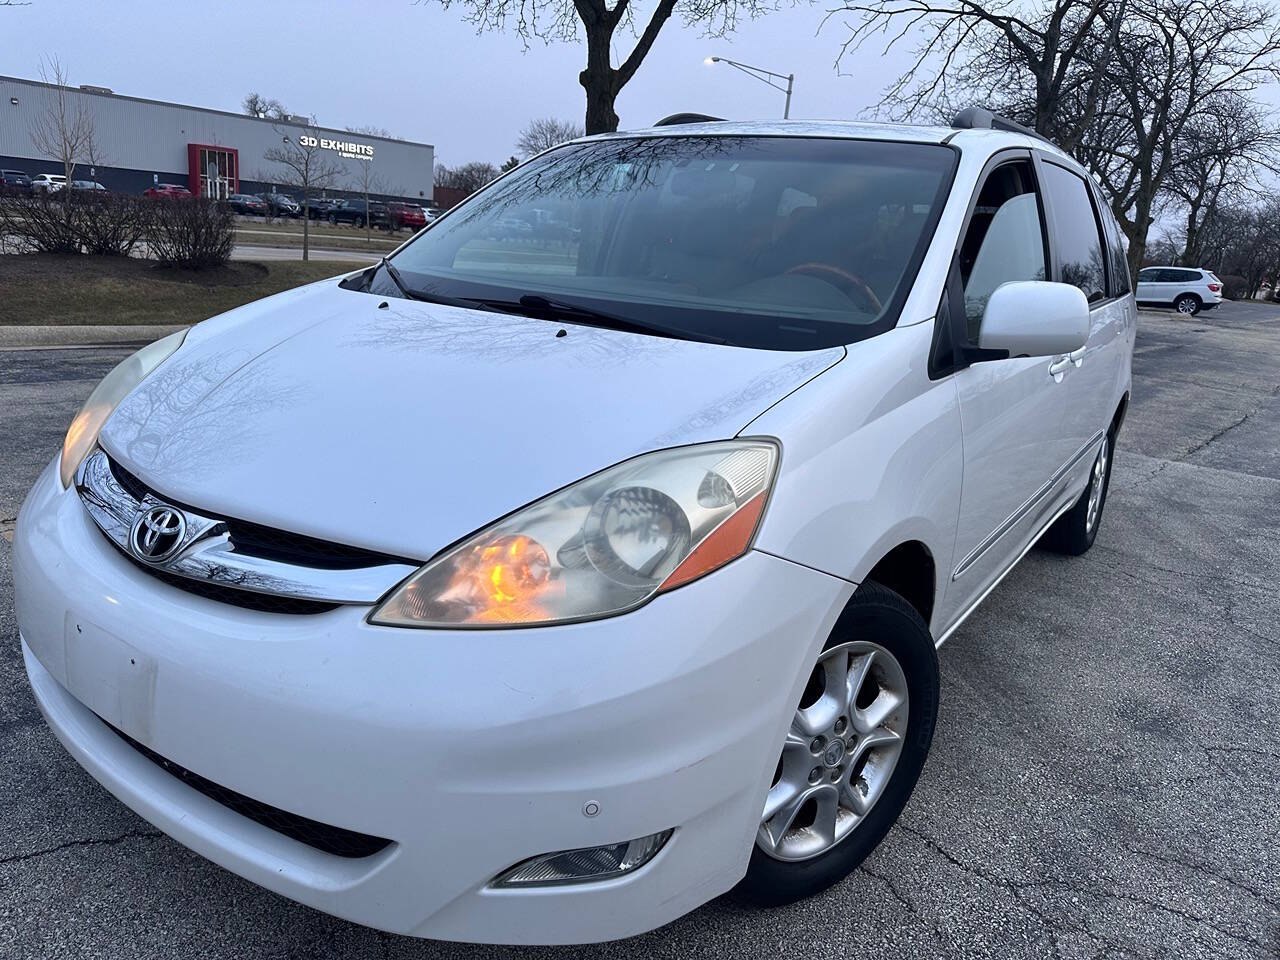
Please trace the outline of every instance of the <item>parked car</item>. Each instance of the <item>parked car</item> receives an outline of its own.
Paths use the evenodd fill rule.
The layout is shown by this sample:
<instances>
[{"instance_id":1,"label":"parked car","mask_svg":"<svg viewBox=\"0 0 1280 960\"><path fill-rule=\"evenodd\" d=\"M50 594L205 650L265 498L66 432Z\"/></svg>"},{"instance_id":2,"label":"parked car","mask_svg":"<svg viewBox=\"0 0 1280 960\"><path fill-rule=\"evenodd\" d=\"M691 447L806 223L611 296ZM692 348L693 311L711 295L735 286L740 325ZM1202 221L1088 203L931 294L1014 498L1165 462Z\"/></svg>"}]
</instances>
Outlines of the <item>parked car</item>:
<instances>
[{"instance_id":1,"label":"parked car","mask_svg":"<svg viewBox=\"0 0 1280 960\"><path fill-rule=\"evenodd\" d=\"M1156 306L1171 306L1181 314L1193 316L1204 310L1215 309L1222 301L1223 282L1211 271L1198 268L1159 266L1142 268L1138 275L1136 298L1139 303Z\"/></svg>"},{"instance_id":2,"label":"parked car","mask_svg":"<svg viewBox=\"0 0 1280 960\"><path fill-rule=\"evenodd\" d=\"M423 228L427 222L423 209L418 205L400 202L390 202L386 204L387 220L387 229L392 230L406 229L413 231Z\"/></svg>"},{"instance_id":3,"label":"parked car","mask_svg":"<svg viewBox=\"0 0 1280 960\"><path fill-rule=\"evenodd\" d=\"M11 195L30 195L33 191L32 180L24 171L8 169L0 169L0 193Z\"/></svg>"},{"instance_id":4,"label":"parked car","mask_svg":"<svg viewBox=\"0 0 1280 960\"><path fill-rule=\"evenodd\" d=\"M328 213L336 207L342 205L344 201L339 199L321 198L312 198L309 203L307 213L308 219L317 220L323 220L327 219Z\"/></svg>"},{"instance_id":5,"label":"parked car","mask_svg":"<svg viewBox=\"0 0 1280 960\"><path fill-rule=\"evenodd\" d=\"M187 187L179 184L161 183L145 190L142 196L150 198L189 198L194 196Z\"/></svg>"},{"instance_id":6,"label":"parked car","mask_svg":"<svg viewBox=\"0 0 1280 960\"><path fill-rule=\"evenodd\" d=\"M228 196L224 202L229 209L236 214L248 216L264 216L267 210L267 205L256 195L237 193Z\"/></svg>"},{"instance_id":7,"label":"parked car","mask_svg":"<svg viewBox=\"0 0 1280 960\"><path fill-rule=\"evenodd\" d=\"M89 180L73 180L71 186L72 190L88 193L105 194L108 192L106 187L97 181Z\"/></svg>"},{"instance_id":8,"label":"parked car","mask_svg":"<svg viewBox=\"0 0 1280 960\"><path fill-rule=\"evenodd\" d=\"M11 552L21 653L41 713L78 763L151 823L233 871L297 900L383 930L458 941L564 943L625 937L659 926L735 887L745 899L776 904L812 895L847 876L890 832L922 772L939 709L939 647L1037 542L1072 555L1090 550L1104 514L1112 459L1130 391L1136 312L1119 229L1084 167L1047 142L969 110L949 129L832 122L695 124L581 140L534 158L368 269L242 307L149 345L114 369L91 395L18 515ZM559 241L492 245L492 226L539 206L581 226L582 257ZM1039 566L1015 588L1054 595L1063 565ZM947 815L981 817L981 798L957 798ZM1041 600L1003 605L1004 615L1041 617ZM1108 579L1113 566L1083 564L1070 575ZM807 914L843 916L847 895Z\"/></svg>"},{"instance_id":9,"label":"parked car","mask_svg":"<svg viewBox=\"0 0 1280 960\"><path fill-rule=\"evenodd\" d=\"M364 199L349 199L329 209L324 217L332 224L345 223L358 227L364 227L367 221L372 227L383 227L389 223L386 204L378 201L369 201L367 211Z\"/></svg>"},{"instance_id":10,"label":"parked car","mask_svg":"<svg viewBox=\"0 0 1280 960\"><path fill-rule=\"evenodd\" d=\"M429 224L437 218L442 215L443 211L439 207L431 206L424 207L424 214Z\"/></svg>"},{"instance_id":11,"label":"parked car","mask_svg":"<svg viewBox=\"0 0 1280 960\"><path fill-rule=\"evenodd\" d=\"M243 194L230 194L225 201L229 209L238 214L254 216L264 216L268 209L267 204L255 195Z\"/></svg>"},{"instance_id":12,"label":"parked car","mask_svg":"<svg viewBox=\"0 0 1280 960\"><path fill-rule=\"evenodd\" d=\"M300 216L301 208L293 198L285 194L277 193L258 194L258 199L267 206L272 216L293 218Z\"/></svg>"},{"instance_id":13,"label":"parked car","mask_svg":"<svg viewBox=\"0 0 1280 960\"><path fill-rule=\"evenodd\" d=\"M41 173L30 179L33 192L51 194L56 193L63 189L66 183L65 175Z\"/></svg>"}]
</instances>

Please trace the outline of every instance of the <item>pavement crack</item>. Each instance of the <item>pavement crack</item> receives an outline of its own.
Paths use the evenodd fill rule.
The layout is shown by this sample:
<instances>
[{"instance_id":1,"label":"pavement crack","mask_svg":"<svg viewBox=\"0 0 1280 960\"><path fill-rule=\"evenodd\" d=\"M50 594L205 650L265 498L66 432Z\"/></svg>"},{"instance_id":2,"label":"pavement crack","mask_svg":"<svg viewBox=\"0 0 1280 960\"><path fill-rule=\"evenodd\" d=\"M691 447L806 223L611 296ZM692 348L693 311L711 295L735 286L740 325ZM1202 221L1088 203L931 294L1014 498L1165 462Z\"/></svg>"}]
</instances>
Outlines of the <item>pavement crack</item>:
<instances>
[{"instance_id":1,"label":"pavement crack","mask_svg":"<svg viewBox=\"0 0 1280 960\"><path fill-rule=\"evenodd\" d=\"M69 849L81 847L104 846L114 846L132 839L149 839L163 837L163 832L152 830L138 830L124 833L114 837L71 840L55 846L0 858L0 866L36 859Z\"/></svg>"},{"instance_id":2,"label":"pavement crack","mask_svg":"<svg viewBox=\"0 0 1280 960\"><path fill-rule=\"evenodd\" d=\"M1247 412L1237 421L1217 431L1208 438L1188 450L1179 457L1178 461L1184 461L1216 442L1228 433L1247 422L1258 407Z\"/></svg>"},{"instance_id":3,"label":"pavement crack","mask_svg":"<svg viewBox=\"0 0 1280 960\"><path fill-rule=\"evenodd\" d=\"M1280 900L1274 899L1260 890L1212 868L1209 864L1192 862L1169 854L1132 845L1120 837L1093 828L1094 833L1108 842L1116 845L1133 855L1145 857L1167 866L1181 868L1186 871L1209 876L1246 893L1272 906L1280 907ZM1228 750L1255 753L1267 753L1249 748L1219 747L1202 746L1206 751L1219 750ZM1279 758L1279 754L1267 754Z\"/></svg>"},{"instance_id":4,"label":"pavement crack","mask_svg":"<svg viewBox=\"0 0 1280 960\"><path fill-rule=\"evenodd\" d=\"M1022 907L1039 919L1052 931L1063 929L1062 918L1048 915L1021 896L1025 891L1045 887L1057 887L1082 896L1126 902L1150 908L1179 918L1189 923L1210 929L1233 941L1253 947L1266 946L1261 941L1226 928L1185 909L1119 890L1113 886L1087 886L1059 877L1048 877L1033 881L1020 881L998 875L972 864L962 861L942 847L937 841L916 829L899 823L897 828L917 838L958 869L1011 892ZM1069 927L1094 939L1102 939L1096 932L1078 927Z\"/></svg>"},{"instance_id":5,"label":"pavement crack","mask_svg":"<svg viewBox=\"0 0 1280 960\"><path fill-rule=\"evenodd\" d=\"M929 928L939 945L946 948L948 941L939 923L935 920L924 915L898 888L890 877L876 872L863 863L859 868L861 872L881 882L887 889L891 897L906 911L917 918L921 923Z\"/></svg>"}]
</instances>

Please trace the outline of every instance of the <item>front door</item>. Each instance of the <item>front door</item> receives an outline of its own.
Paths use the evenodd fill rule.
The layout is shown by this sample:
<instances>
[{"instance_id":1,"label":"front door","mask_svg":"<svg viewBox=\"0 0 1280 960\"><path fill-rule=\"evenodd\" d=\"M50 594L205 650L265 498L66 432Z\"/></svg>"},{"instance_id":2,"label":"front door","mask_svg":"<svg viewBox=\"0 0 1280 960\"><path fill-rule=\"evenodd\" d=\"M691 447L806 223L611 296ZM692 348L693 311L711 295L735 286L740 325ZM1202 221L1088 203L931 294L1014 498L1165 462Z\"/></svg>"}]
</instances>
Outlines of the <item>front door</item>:
<instances>
[{"instance_id":1,"label":"front door","mask_svg":"<svg viewBox=\"0 0 1280 960\"><path fill-rule=\"evenodd\" d=\"M1063 434L1064 376L1051 370L1052 357L1021 357L975 363L955 374L963 429L964 473L953 568L948 573L943 622L948 623L964 611L1008 568L1043 524L1051 479L1070 454ZM958 251L969 341L976 346L987 298L1004 282L1048 279L1045 216L1030 155L1023 154L988 171Z\"/></svg>"}]
</instances>

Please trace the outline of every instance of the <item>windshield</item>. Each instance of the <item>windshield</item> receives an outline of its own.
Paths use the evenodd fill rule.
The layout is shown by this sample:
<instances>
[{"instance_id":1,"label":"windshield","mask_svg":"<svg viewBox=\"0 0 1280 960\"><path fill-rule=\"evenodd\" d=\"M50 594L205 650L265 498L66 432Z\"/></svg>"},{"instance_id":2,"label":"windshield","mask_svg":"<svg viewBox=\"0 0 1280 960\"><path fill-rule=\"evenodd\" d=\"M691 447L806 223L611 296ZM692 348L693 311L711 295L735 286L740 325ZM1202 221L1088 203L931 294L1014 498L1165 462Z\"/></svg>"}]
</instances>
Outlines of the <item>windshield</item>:
<instances>
[{"instance_id":1,"label":"windshield","mask_svg":"<svg viewBox=\"0 0 1280 960\"><path fill-rule=\"evenodd\" d=\"M833 139L674 136L642 139L614 139L566 145L519 169L444 216L391 258L407 288L423 296L519 305L521 298L543 298L618 318L636 327L768 349L804 350L854 342L892 327L946 198L956 156L947 146ZM373 283L378 292L392 292L381 271Z\"/></svg>"}]
</instances>

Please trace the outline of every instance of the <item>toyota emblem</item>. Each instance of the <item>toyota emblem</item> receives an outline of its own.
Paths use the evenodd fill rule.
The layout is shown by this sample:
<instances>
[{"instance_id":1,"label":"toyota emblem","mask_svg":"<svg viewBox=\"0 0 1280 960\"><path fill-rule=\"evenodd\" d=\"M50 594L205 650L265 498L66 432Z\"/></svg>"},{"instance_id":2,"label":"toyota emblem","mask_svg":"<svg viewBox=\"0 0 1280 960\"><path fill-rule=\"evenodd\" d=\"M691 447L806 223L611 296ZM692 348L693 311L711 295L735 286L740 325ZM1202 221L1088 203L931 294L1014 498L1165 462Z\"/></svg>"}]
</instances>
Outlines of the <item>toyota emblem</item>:
<instances>
[{"instance_id":1,"label":"toyota emblem","mask_svg":"<svg viewBox=\"0 0 1280 960\"><path fill-rule=\"evenodd\" d=\"M185 538L186 524L184 515L176 508L163 504L150 507L140 512L134 520L130 535L130 547L135 556L149 563L160 563L172 556L181 546Z\"/></svg>"}]
</instances>

